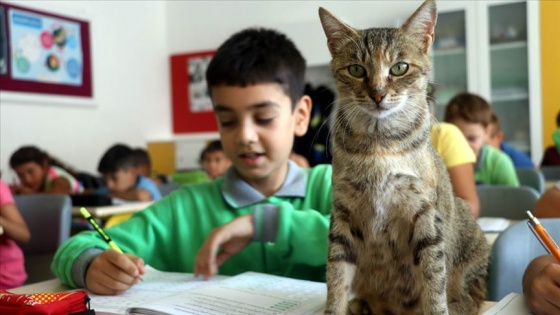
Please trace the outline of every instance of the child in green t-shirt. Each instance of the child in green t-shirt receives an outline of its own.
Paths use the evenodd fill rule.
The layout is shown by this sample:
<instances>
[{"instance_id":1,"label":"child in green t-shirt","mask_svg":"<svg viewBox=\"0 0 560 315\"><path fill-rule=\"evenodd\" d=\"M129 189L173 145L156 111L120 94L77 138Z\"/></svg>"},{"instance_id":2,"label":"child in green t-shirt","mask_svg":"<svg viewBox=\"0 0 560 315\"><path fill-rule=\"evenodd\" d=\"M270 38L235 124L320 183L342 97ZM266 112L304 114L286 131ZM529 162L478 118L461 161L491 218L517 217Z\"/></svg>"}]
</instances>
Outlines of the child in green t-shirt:
<instances>
[{"instance_id":1,"label":"child in green t-shirt","mask_svg":"<svg viewBox=\"0 0 560 315\"><path fill-rule=\"evenodd\" d=\"M445 113L445 121L456 125L463 133L469 144L477 156L477 162L475 166L475 179L478 184L496 185L519 186L517 175L512 161L506 154L490 146L484 144L491 131L492 109L489 103L478 95L467 93L461 93L452 98L447 105Z\"/></svg>"},{"instance_id":2,"label":"child in green t-shirt","mask_svg":"<svg viewBox=\"0 0 560 315\"><path fill-rule=\"evenodd\" d=\"M58 250L51 269L67 285L87 288L93 292L103 294L119 294L140 281L145 264L164 271L191 272L209 277L217 273L231 276L248 270L308 280L324 281L327 255L327 241L332 199L331 168L327 164L304 170L289 160L295 137L306 133L311 109L311 99L304 93L305 61L291 40L276 31L264 29L247 29L235 34L220 46L209 65L206 75L224 150L233 165L225 174L209 182L186 185L120 224L105 230L126 254L120 254L112 249L94 232L84 232L73 237Z\"/></svg>"}]
</instances>

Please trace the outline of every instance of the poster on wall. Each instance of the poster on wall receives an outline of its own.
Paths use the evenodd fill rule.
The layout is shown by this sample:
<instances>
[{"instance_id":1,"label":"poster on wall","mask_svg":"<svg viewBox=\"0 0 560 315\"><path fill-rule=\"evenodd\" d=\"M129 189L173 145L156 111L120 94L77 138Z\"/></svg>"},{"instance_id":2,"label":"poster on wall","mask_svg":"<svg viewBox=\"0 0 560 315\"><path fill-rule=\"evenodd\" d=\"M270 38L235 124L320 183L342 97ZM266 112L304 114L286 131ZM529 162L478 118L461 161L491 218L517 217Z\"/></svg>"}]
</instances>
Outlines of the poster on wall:
<instances>
[{"instance_id":1,"label":"poster on wall","mask_svg":"<svg viewBox=\"0 0 560 315\"><path fill-rule=\"evenodd\" d=\"M215 51L205 51L193 53L172 55L170 59L171 72L172 96L173 129L174 133L214 132L218 130L210 96L205 78L205 72Z\"/></svg>"},{"instance_id":2,"label":"poster on wall","mask_svg":"<svg viewBox=\"0 0 560 315\"><path fill-rule=\"evenodd\" d=\"M89 23L85 21L32 9L4 3L0 3L0 90L25 93L38 93L61 96L93 97L89 31Z\"/></svg>"}]
</instances>

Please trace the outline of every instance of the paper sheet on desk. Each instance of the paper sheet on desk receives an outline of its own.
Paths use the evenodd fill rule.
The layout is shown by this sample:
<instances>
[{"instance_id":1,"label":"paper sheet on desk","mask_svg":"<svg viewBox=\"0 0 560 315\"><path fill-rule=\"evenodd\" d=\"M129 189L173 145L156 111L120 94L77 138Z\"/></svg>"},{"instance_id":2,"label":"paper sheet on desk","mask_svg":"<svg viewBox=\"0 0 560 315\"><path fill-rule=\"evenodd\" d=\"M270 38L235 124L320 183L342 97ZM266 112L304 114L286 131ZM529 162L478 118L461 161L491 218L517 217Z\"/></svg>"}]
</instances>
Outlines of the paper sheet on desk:
<instances>
[{"instance_id":1,"label":"paper sheet on desk","mask_svg":"<svg viewBox=\"0 0 560 315\"><path fill-rule=\"evenodd\" d=\"M223 276L214 276L210 281L205 281L200 278L195 278L193 274L189 273L163 272L148 266L146 268L146 274L141 277L143 281L137 284L122 294L113 296L100 295L89 293L91 308L95 310L97 314L125 314L128 308L155 301L168 297L178 292L181 292L203 286L229 277Z\"/></svg>"},{"instance_id":2,"label":"paper sheet on desk","mask_svg":"<svg viewBox=\"0 0 560 315\"><path fill-rule=\"evenodd\" d=\"M524 295L515 293L510 293L494 306L482 314L485 315L530 315L531 313L527 307L525 301Z\"/></svg>"},{"instance_id":3,"label":"paper sheet on desk","mask_svg":"<svg viewBox=\"0 0 560 315\"><path fill-rule=\"evenodd\" d=\"M483 232L500 232L506 229L510 224L511 223L509 219L502 218L488 217L481 217L476 220L476 221L480 228Z\"/></svg>"}]
</instances>

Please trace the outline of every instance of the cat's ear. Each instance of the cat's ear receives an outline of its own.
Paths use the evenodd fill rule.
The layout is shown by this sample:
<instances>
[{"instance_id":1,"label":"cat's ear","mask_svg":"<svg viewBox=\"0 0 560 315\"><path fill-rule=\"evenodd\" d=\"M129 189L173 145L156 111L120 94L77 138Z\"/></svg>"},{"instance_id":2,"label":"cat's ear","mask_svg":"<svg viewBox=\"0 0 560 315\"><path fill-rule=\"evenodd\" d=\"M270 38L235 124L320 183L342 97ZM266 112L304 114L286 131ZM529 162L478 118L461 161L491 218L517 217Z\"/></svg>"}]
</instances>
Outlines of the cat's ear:
<instances>
[{"instance_id":1,"label":"cat's ear","mask_svg":"<svg viewBox=\"0 0 560 315\"><path fill-rule=\"evenodd\" d=\"M401 28L406 34L416 37L424 43L424 51L427 52L434 39L434 30L437 19L437 10L435 0L426 0L408 19Z\"/></svg>"},{"instance_id":2,"label":"cat's ear","mask_svg":"<svg viewBox=\"0 0 560 315\"><path fill-rule=\"evenodd\" d=\"M333 56L337 52L339 47L345 42L344 39L350 37L358 36L357 31L340 20L327 10L321 7L319 9L319 16L325 33L327 38L328 46L329 50Z\"/></svg>"}]
</instances>

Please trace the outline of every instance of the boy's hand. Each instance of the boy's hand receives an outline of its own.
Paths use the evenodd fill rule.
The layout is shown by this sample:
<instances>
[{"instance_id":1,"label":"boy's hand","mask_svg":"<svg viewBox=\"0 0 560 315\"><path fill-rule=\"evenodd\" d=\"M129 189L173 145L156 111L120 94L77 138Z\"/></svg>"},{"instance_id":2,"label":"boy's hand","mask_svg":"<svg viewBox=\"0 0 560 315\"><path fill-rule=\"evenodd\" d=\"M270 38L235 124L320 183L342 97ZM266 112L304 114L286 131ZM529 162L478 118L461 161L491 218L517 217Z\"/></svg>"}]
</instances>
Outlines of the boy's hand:
<instances>
[{"instance_id":1,"label":"boy's hand","mask_svg":"<svg viewBox=\"0 0 560 315\"><path fill-rule=\"evenodd\" d=\"M524 291L530 307L534 314L560 314L560 266L551 255L538 258L531 263L524 280Z\"/></svg>"},{"instance_id":2,"label":"boy's hand","mask_svg":"<svg viewBox=\"0 0 560 315\"><path fill-rule=\"evenodd\" d=\"M246 247L250 243L253 238L254 233L253 218L253 214L241 216L222 226L214 229L198 252L195 261L194 272L195 276L203 275L204 279L208 279L217 273L218 267L222 265L228 259Z\"/></svg>"},{"instance_id":3,"label":"boy's hand","mask_svg":"<svg viewBox=\"0 0 560 315\"><path fill-rule=\"evenodd\" d=\"M144 261L139 257L129 254L121 254L114 250L109 249L97 256L92 262L87 271L85 280L87 289L97 294L110 295L118 294L130 288L131 286L141 281L140 276L145 273L144 266Z\"/></svg>"}]
</instances>

